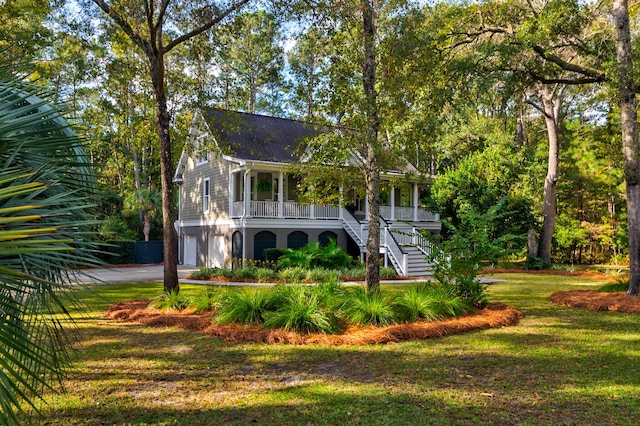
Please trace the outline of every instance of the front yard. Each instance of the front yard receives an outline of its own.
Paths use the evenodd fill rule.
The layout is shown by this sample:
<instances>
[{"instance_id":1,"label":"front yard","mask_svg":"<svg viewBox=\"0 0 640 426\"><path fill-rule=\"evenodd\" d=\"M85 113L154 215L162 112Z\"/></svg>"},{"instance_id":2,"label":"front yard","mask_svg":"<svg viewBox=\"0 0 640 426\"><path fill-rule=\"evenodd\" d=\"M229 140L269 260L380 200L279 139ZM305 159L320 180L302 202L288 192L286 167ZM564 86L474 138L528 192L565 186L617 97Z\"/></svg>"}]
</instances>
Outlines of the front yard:
<instances>
[{"instance_id":1,"label":"front yard","mask_svg":"<svg viewBox=\"0 0 640 426\"><path fill-rule=\"evenodd\" d=\"M366 346L304 346L225 343L199 333L173 328L149 328L135 323L118 323L102 319L102 313L112 302L136 299L151 299L161 291L161 284L136 284L101 286L86 296L93 318L76 315L79 327L78 355L61 395L49 395L39 423L52 425L99 424L353 424L372 425L443 424L635 424L640 415L640 377L634 369L640 360L639 315L585 311L557 306L546 298L556 290L595 289L603 282L592 278L518 274L500 274L495 277L505 281L489 286L490 301L501 301L522 311L525 316L518 325L429 340ZM198 292L202 287L182 286L185 292Z\"/></svg>"}]
</instances>

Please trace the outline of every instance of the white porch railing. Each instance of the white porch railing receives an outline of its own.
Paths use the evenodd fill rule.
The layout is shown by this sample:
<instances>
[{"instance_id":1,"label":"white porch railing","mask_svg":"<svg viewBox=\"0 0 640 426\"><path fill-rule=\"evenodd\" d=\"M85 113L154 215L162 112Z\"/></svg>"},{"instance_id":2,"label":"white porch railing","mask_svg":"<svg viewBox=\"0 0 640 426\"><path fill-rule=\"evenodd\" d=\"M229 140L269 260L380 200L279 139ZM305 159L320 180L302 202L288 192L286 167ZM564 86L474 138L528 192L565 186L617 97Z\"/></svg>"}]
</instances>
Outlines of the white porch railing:
<instances>
[{"instance_id":1,"label":"white porch railing","mask_svg":"<svg viewBox=\"0 0 640 426\"><path fill-rule=\"evenodd\" d=\"M251 201L250 208L252 218L253 217L278 217L278 202L270 201Z\"/></svg>"},{"instance_id":2,"label":"white porch railing","mask_svg":"<svg viewBox=\"0 0 640 426\"><path fill-rule=\"evenodd\" d=\"M311 218L322 219L340 219L340 208L336 206L324 205L322 206L318 205L300 204L296 202L284 202L282 216L279 216L279 202L275 201L250 201L250 216L258 218L276 218L280 217L284 218L305 219ZM237 201L232 203L232 209L231 213L232 217L242 217L245 213L245 205L243 201Z\"/></svg>"},{"instance_id":3,"label":"white porch railing","mask_svg":"<svg viewBox=\"0 0 640 426\"><path fill-rule=\"evenodd\" d=\"M394 234L390 232L388 227L381 230L381 245L387 249L387 254L391 261L394 265L400 275L406 275L408 270L408 255L402 251L398 241L394 238Z\"/></svg>"},{"instance_id":4,"label":"white porch railing","mask_svg":"<svg viewBox=\"0 0 640 426\"><path fill-rule=\"evenodd\" d=\"M310 218L310 205L305 205L299 204L295 202L284 202L284 206L283 213L284 217L289 218Z\"/></svg>"},{"instance_id":5,"label":"white porch railing","mask_svg":"<svg viewBox=\"0 0 640 426\"><path fill-rule=\"evenodd\" d=\"M380 214L387 220L399 220L428 222L439 221L439 215L422 208L417 208L417 218L413 216L415 212L414 207L402 207L380 206Z\"/></svg>"},{"instance_id":6,"label":"white porch railing","mask_svg":"<svg viewBox=\"0 0 640 426\"><path fill-rule=\"evenodd\" d=\"M431 255L431 244L429 240L420 232L420 230L414 227L410 229L392 229L391 232L393 236L397 242L400 246L412 246L416 247L420 250L426 255Z\"/></svg>"}]
</instances>

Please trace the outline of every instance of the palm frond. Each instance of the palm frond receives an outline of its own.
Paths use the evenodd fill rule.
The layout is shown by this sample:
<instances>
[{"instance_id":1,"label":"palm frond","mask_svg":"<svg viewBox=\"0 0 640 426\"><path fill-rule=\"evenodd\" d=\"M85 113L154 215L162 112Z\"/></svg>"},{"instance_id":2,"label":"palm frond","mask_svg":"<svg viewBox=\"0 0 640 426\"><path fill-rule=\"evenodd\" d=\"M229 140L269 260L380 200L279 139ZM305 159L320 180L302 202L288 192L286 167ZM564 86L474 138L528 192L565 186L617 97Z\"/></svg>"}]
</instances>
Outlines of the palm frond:
<instances>
[{"instance_id":1,"label":"palm frond","mask_svg":"<svg viewBox=\"0 0 640 426\"><path fill-rule=\"evenodd\" d=\"M94 220L92 215L95 186L82 146L82 141L76 137L58 111L47 102L35 96L35 89L17 81L0 81L0 425L15 424L25 403L33 407L45 388L50 388L62 378L65 364L68 359L68 338L61 325L60 314L69 318L65 305L77 267L99 264L92 254L96 247L89 238Z\"/></svg>"}]
</instances>

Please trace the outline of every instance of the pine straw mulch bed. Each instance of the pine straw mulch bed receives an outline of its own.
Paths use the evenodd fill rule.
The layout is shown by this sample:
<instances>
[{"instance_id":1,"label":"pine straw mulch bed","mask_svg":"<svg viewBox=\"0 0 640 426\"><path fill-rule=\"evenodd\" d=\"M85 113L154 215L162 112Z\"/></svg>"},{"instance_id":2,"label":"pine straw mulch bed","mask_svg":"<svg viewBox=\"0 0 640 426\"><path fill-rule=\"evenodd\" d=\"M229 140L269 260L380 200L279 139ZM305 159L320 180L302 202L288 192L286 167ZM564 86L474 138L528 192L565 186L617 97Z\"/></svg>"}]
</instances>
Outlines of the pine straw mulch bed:
<instances>
[{"instance_id":1,"label":"pine straw mulch bed","mask_svg":"<svg viewBox=\"0 0 640 426\"><path fill-rule=\"evenodd\" d=\"M490 328L497 328L516 324L523 315L520 311L501 303L493 303L483 309L477 309L475 313L438 322L419 322L380 327L373 326L361 327L349 327L342 334L334 335L318 333L306 334L278 329L264 329L257 325L220 325L212 323L212 313L191 314L187 313L163 313L157 310L146 309L150 302L146 299L128 302L116 303L109 308L105 314L106 318L119 321L129 321L138 322L148 326L161 327L173 326L202 332L208 335L230 342L247 342L273 344L359 345L389 343L410 340L418 340L439 337Z\"/></svg>"},{"instance_id":2,"label":"pine straw mulch bed","mask_svg":"<svg viewBox=\"0 0 640 426\"><path fill-rule=\"evenodd\" d=\"M594 311L611 311L627 313L640 313L640 296L630 296L625 292L614 292L610 293L591 290L571 290L569 291L559 291L552 294L549 298L551 301L562 306L586 309Z\"/></svg>"}]
</instances>

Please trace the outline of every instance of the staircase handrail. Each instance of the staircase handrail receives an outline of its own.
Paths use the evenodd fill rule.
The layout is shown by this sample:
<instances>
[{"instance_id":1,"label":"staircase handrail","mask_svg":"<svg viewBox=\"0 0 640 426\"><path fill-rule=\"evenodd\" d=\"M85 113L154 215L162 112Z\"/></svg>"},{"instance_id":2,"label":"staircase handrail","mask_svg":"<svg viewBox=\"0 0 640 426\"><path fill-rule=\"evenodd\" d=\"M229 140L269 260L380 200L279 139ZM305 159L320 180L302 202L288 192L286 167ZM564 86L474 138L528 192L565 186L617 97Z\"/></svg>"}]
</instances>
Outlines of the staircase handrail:
<instances>
[{"instance_id":1,"label":"staircase handrail","mask_svg":"<svg viewBox=\"0 0 640 426\"><path fill-rule=\"evenodd\" d=\"M363 238L361 234L358 230L361 224L359 220L348 210L345 208L343 208L343 212L342 219L345 226L349 228L352 232L353 236L359 240L355 241L359 246L363 246L364 242ZM353 224L357 225L354 228Z\"/></svg>"}]
</instances>

